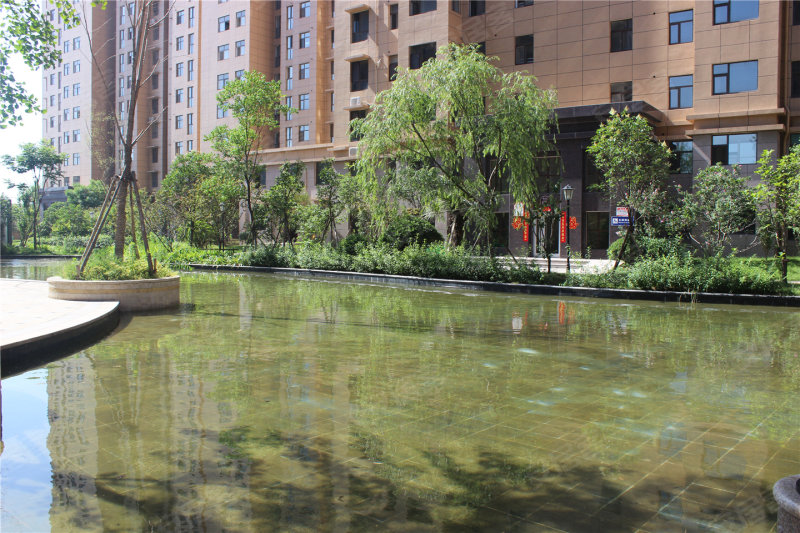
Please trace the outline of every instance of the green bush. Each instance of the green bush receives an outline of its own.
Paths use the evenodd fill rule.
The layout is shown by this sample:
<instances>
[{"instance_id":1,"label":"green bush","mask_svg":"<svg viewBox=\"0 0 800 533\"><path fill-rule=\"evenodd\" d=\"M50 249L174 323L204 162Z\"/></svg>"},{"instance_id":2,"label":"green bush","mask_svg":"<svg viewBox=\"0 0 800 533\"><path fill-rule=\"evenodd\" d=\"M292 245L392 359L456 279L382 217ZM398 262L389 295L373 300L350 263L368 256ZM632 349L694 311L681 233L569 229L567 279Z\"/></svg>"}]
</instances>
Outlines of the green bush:
<instances>
[{"instance_id":1,"label":"green bush","mask_svg":"<svg viewBox=\"0 0 800 533\"><path fill-rule=\"evenodd\" d=\"M280 247L260 246L242 253L241 260L243 264L252 266L275 267L285 268L294 266L294 260L293 255L290 250L288 252L284 249Z\"/></svg>"},{"instance_id":2,"label":"green bush","mask_svg":"<svg viewBox=\"0 0 800 533\"><path fill-rule=\"evenodd\" d=\"M369 239L364 235L357 233L351 233L339 242L338 247L339 250L348 255L352 256L356 255L359 245L364 246L369 243Z\"/></svg>"},{"instance_id":3,"label":"green bush","mask_svg":"<svg viewBox=\"0 0 800 533\"><path fill-rule=\"evenodd\" d=\"M412 244L422 245L435 243L443 241L443 237L430 222L422 218L408 214L403 214L390 222L380 238L379 242L397 250L402 250Z\"/></svg>"},{"instance_id":4,"label":"green bush","mask_svg":"<svg viewBox=\"0 0 800 533\"><path fill-rule=\"evenodd\" d=\"M350 270L350 258L346 255L333 248L329 245L324 243L305 243L297 252L295 257L296 261L296 266L299 268L325 270L346 271Z\"/></svg>"}]
</instances>

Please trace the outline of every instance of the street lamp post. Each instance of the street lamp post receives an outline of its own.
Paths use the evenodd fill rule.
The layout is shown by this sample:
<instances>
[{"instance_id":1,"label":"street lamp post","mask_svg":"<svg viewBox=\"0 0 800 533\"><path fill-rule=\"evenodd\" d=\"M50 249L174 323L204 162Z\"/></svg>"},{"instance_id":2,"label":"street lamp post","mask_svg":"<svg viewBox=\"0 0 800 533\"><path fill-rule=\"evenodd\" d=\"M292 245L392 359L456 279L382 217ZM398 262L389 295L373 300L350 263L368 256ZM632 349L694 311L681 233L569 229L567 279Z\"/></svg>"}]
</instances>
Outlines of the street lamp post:
<instances>
[{"instance_id":1,"label":"street lamp post","mask_svg":"<svg viewBox=\"0 0 800 533\"><path fill-rule=\"evenodd\" d=\"M562 188L563 195L566 202L566 210L567 214L566 219L566 225L565 230L566 234L567 254L567 265L566 269L568 273L571 270L570 259L570 202L573 196L574 189L568 184Z\"/></svg>"}]
</instances>

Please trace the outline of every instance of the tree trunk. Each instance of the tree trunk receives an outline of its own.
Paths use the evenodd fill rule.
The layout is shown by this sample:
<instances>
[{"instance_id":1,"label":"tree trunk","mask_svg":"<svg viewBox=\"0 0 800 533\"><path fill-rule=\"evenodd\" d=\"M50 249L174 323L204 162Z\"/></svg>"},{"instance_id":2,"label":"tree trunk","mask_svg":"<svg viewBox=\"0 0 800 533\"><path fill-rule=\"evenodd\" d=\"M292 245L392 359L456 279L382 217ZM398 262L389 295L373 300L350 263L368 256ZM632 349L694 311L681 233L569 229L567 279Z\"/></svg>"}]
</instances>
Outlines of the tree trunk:
<instances>
[{"instance_id":1,"label":"tree trunk","mask_svg":"<svg viewBox=\"0 0 800 533\"><path fill-rule=\"evenodd\" d=\"M131 215L131 235L133 240L134 246L134 258L139 259L139 254L136 236L136 226L134 213L136 212L134 206L134 190L132 186L129 190L130 203Z\"/></svg>"},{"instance_id":2,"label":"tree trunk","mask_svg":"<svg viewBox=\"0 0 800 533\"><path fill-rule=\"evenodd\" d=\"M457 211L450 213L450 224L448 224L450 229L449 241L452 246L458 246L462 243L463 239L464 221L463 214Z\"/></svg>"},{"instance_id":3,"label":"tree trunk","mask_svg":"<svg viewBox=\"0 0 800 533\"><path fill-rule=\"evenodd\" d=\"M124 259L124 253L126 226L126 206L128 191L130 172L126 170L122 177L120 186L120 190L117 196L117 205L114 250L115 255L120 261Z\"/></svg>"}]
</instances>

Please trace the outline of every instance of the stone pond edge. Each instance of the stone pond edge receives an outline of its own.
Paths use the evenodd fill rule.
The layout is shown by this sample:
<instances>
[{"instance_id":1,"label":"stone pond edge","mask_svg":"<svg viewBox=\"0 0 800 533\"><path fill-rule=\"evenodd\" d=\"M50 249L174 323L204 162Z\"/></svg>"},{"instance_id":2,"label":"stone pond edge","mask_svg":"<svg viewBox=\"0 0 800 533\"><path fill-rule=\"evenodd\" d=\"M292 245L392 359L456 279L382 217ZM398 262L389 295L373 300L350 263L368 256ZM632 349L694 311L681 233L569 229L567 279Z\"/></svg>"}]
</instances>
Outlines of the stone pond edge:
<instances>
[{"instance_id":1,"label":"stone pond edge","mask_svg":"<svg viewBox=\"0 0 800 533\"><path fill-rule=\"evenodd\" d=\"M154 279L107 281L69 280L56 276L47 279L49 297L55 299L78 301L118 301L122 312L161 310L180 306L180 275Z\"/></svg>"}]
</instances>

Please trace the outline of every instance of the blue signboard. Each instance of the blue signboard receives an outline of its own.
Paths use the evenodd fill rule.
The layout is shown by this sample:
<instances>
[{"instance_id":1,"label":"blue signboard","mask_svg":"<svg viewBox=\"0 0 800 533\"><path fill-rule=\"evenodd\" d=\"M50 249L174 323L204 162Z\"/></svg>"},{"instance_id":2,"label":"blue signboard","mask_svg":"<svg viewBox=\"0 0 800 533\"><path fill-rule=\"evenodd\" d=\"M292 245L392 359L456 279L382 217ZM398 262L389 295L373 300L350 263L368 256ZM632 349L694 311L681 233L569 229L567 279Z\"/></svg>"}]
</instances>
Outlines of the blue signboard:
<instances>
[{"instance_id":1,"label":"blue signboard","mask_svg":"<svg viewBox=\"0 0 800 533\"><path fill-rule=\"evenodd\" d=\"M618 217L614 216L613 215L611 224L614 226L628 226L630 225L630 221L629 217Z\"/></svg>"}]
</instances>

